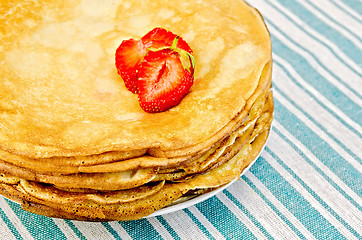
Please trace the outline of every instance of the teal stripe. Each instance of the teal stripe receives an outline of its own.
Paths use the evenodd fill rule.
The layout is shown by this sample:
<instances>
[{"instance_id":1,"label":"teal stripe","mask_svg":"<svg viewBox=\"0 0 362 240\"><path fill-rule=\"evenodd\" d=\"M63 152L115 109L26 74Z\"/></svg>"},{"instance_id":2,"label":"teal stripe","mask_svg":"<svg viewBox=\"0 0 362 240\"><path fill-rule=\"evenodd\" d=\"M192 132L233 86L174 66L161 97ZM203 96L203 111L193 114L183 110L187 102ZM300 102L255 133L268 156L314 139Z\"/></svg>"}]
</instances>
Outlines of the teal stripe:
<instances>
[{"instance_id":1,"label":"teal stripe","mask_svg":"<svg viewBox=\"0 0 362 240\"><path fill-rule=\"evenodd\" d=\"M310 115L294 101L287 96L278 86L278 84L274 84L273 87L277 92L285 98L296 108L305 116L319 128L334 141L346 151L346 152L360 163L362 163L362 160L348 148L345 144L335 137L321 124L313 118L314 117Z\"/></svg>"},{"instance_id":2,"label":"teal stripe","mask_svg":"<svg viewBox=\"0 0 362 240\"><path fill-rule=\"evenodd\" d=\"M287 172L293 176L293 178L297 180L314 198L329 212L356 237L359 239L362 239L362 236L358 234L356 230L354 229L343 219L321 198L299 177L295 174L293 170L286 165L272 150L267 147L266 146L266 151L271 154L271 155Z\"/></svg>"},{"instance_id":3,"label":"teal stripe","mask_svg":"<svg viewBox=\"0 0 362 240\"><path fill-rule=\"evenodd\" d=\"M222 192L241 210L251 221L252 221L267 238L268 239L274 239L269 233L262 225L238 200L227 190L227 189Z\"/></svg>"},{"instance_id":4,"label":"teal stripe","mask_svg":"<svg viewBox=\"0 0 362 240\"><path fill-rule=\"evenodd\" d=\"M339 46L342 51L346 53L346 55L353 59L356 62L360 62L361 51L357 47L354 43L337 31L331 27L325 24L318 18L310 12L303 6L296 1L284 0L278 0L286 7L290 9L293 13L306 22L306 24L313 28L320 33Z\"/></svg>"},{"instance_id":5,"label":"teal stripe","mask_svg":"<svg viewBox=\"0 0 362 240\"><path fill-rule=\"evenodd\" d=\"M257 239L248 228L222 203L218 198L214 196L214 197L208 199L196 205L198 209L209 221L226 239Z\"/></svg>"},{"instance_id":6,"label":"teal stripe","mask_svg":"<svg viewBox=\"0 0 362 240\"><path fill-rule=\"evenodd\" d=\"M210 239L215 239L205 227L191 212L190 210L186 208L186 209L183 210L193 221L206 236Z\"/></svg>"},{"instance_id":7,"label":"teal stripe","mask_svg":"<svg viewBox=\"0 0 362 240\"><path fill-rule=\"evenodd\" d=\"M354 102L349 99L349 97L342 92L336 87L329 82L314 69L302 56L290 49L272 35L271 37L275 53L291 64L296 72L306 81L312 86L333 104L358 124L362 125L362 111L357 111L355 110L361 108Z\"/></svg>"},{"instance_id":8,"label":"teal stripe","mask_svg":"<svg viewBox=\"0 0 362 240\"><path fill-rule=\"evenodd\" d=\"M64 220L67 224L73 231L77 236L79 239L86 240L85 236L83 235L73 223L72 221L68 220Z\"/></svg>"},{"instance_id":9,"label":"teal stripe","mask_svg":"<svg viewBox=\"0 0 362 240\"><path fill-rule=\"evenodd\" d=\"M108 222L103 222L102 225L112 234L114 238L120 240L122 239L118 234L111 226Z\"/></svg>"},{"instance_id":10,"label":"teal stripe","mask_svg":"<svg viewBox=\"0 0 362 240\"><path fill-rule=\"evenodd\" d=\"M311 206L309 202L295 189L262 157L260 157L256 166L255 164L251 167L251 171L286 208L314 235L317 239L345 239L343 235L320 214L315 208Z\"/></svg>"},{"instance_id":11,"label":"teal stripe","mask_svg":"<svg viewBox=\"0 0 362 240\"><path fill-rule=\"evenodd\" d=\"M162 216L158 216L156 217L158 220L166 229L171 235L173 238L174 239L179 240L181 239L178 235L168 223Z\"/></svg>"},{"instance_id":12,"label":"teal stripe","mask_svg":"<svg viewBox=\"0 0 362 240\"><path fill-rule=\"evenodd\" d=\"M349 6L353 9L358 13L361 14L362 12L362 2L359 0L343 0L343 3Z\"/></svg>"},{"instance_id":13,"label":"teal stripe","mask_svg":"<svg viewBox=\"0 0 362 240\"><path fill-rule=\"evenodd\" d=\"M141 220L128 221L120 222L119 223L127 232L133 239L162 239L162 238L150 223L145 219L141 219Z\"/></svg>"},{"instance_id":14,"label":"teal stripe","mask_svg":"<svg viewBox=\"0 0 362 240\"><path fill-rule=\"evenodd\" d=\"M357 75L362 76L361 74L352 68L341 58L336 54L334 53L335 51L325 43L324 42L320 40L312 34L311 34L306 31L305 31L303 27L301 27L296 23L287 15L281 10L277 7L273 1L269 1L267 2L271 5L275 7L273 8L290 21L294 23L296 27L307 35L314 39L316 41L323 45L328 49L329 49L332 54L348 68ZM359 62L355 63L357 62L354 63L359 64ZM353 61L352 58L351 60ZM269 20L270 22L270 19Z\"/></svg>"},{"instance_id":15,"label":"teal stripe","mask_svg":"<svg viewBox=\"0 0 362 240\"><path fill-rule=\"evenodd\" d=\"M7 216L0 207L0 216L8 227L9 229L12 233L16 239L22 240L23 239L21 235L20 235L18 231L14 226Z\"/></svg>"},{"instance_id":16,"label":"teal stripe","mask_svg":"<svg viewBox=\"0 0 362 240\"><path fill-rule=\"evenodd\" d=\"M305 88L301 85L299 83L290 73L279 61L274 59L274 64L278 65L283 71L293 82L295 84L300 88L308 95L313 98L313 100L317 102L320 105L343 125L350 130L359 137L362 138L362 134L341 118L337 115L336 115L334 111L332 110L321 101L315 97L314 96L309 90ZM275 81L273 86L278 85L279 81Z\"/></svg>"},{"instance_id":17,"label":"teal stripe","mask_svg":"<svg viewBox=\"0 0 362 240\"><path fill-rule=\"evenodd\" d=\"M316 76L318 80L322 78L326 85L322 85L319 82L319 86L323 86L325 89L328 85L328 91L323 94L328 98L333 96L329 95L334 91L339 92L344 97L342 98L347 100L349 97L345 95L340 90L330 83L324 79L325 78L315 70L313 68L304 57L292 49L285 45L280 41L276 48L274 45L274 52L279 54L283 54L285 50L286 51L290 51L293 55L289 55L289 59L291 56L298 57L298 62L296 66L297 67L301 64L308 65L308 69L302 69L304 74L309 74L309 71L314 71L311 73ZM338 80L340 84L341 84L350 91L361 98L361 93L347 85L343 80L334 73L328 69L326 67L318 58L315 53L310 51L294 40L287 35L284 35L278 26L270 22L267 23L278 31L287 39L299 48L313 57L316 62L327 72L334 78ZM272 33L271 37L273 45L275 41L279 41ZM360 107L353 102L352 102L356 107ZM320 90L325 90L324 88ZM296 68L294 69L299 70L297 68ZM294 59L294 63L296 62ZM314 80L316 79L311 79Z\"/></svg>"},{"instance_id":18,"label":"teal stripe","mask_svg":"<svg viewBox=\"0 0 362 240\"><path fill-rule=\"evenodd\" d=\"M299 119L282 105L277 98L274 99L275 105L275 111L274 118L285 128L297 139L304 145L325 165L333 172L347 185L360 196L362 195L362 178L360 172L356 170L353 166L336 152L333 148L310 129Z\"/></svg>"},{"instance_id":19,"label":"teal stripe","mask_svg":"<svg viewBox=\"0 0 362 240\"><path fill-rule=\"evenodd\" d=\"M341 24L339 23L341 22L336 21L328 15L323 11L316 5L311 1L307 0L312 6L313 8L326 18L330 21L342 28L350 34L354 36L355 38L360 39L356 34Z\"/></svg>"},{"instance_id":20,"label":"teal stripe","mask_svg":"<svg viewBox=\"0 0 362 240\"><path fill-rule=\"evenodd\" d=\"M337 4L335 0L331 0L333 1L330 1L333 5L343 11L345 14L349 15L349 12L344 8L343 8L338 4ZM357 21L360 23L362 23L362 21L360 19L356 18L353 19ZM352 10L356 12L357 13L361 13L362 11L359 12L352 8ZM344 2L344 4L348 6L349 5Z\"/></svg>"},{"instance_id":21,"label":"teal stripe","mask_svg":"<svg viewBox=\"0 0 362 240\"><path fill-rule=\"evenodd\" d=\"M241 177L255 192L258 196L262 198L263 200L282 220L283 221L297 234L299 238L306 240L306 237L290 222L268 198L251 182L249 178L248 179L245 175ZM253 168L253 167L254 166L250 167Z\"/></svg>"},{"instance_id":22,"label":"teal stripe","mask_svg":"<svg viewBox=\"0 0 362 240\"><path fill-rule=\"evenodd\" d=\"M352 204L361 211L362 211L362 206L359 204L354 200L341 188L329 177L311 160L290 140L284 135L275 127L274 126L273 131L277 134L293 148L302 158L320 174L326 181L330 184Z\"/></svg>"},{"instance_id":23,"label":"teal stripe","mask_svg":"<svg viewBox=\"0 0 362 240\"><path fill-rule=\"evenodd\" d=\"M63 233L54 222L51 218L46 217L24 211L21 209L20 205L9 200L7 200L8 203L14 211L23 224L29 231L35 239L67 239Z\"/></svg>"}]
</instances>

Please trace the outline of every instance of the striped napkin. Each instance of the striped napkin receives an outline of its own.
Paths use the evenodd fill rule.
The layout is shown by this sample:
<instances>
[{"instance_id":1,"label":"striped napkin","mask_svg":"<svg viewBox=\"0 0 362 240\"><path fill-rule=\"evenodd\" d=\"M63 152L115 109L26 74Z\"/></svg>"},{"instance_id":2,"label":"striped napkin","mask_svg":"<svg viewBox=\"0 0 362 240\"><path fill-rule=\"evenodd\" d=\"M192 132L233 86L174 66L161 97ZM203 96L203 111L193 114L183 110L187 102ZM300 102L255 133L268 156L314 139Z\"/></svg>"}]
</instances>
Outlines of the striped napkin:
<instances>
[{"instance_id":1,"label":"striped napkin","mask_svg":"<svg viewBox=\"0 0 362 240\"><path fill-rule=\"evenodd\" d=\"M238 181L224 191L209 199L189 208L161 216L136 221L122 222L91 223L48 218L21 211L20 206L0 196L0 239L174 239L362 239L362 96L362 2L358 0L250 0L249 3L259 9L265 19L270 31L273 45L274 70L273 77L275 104L275 119L269 140L262 154L250 170Z\"/></svg>"}]
</instances>

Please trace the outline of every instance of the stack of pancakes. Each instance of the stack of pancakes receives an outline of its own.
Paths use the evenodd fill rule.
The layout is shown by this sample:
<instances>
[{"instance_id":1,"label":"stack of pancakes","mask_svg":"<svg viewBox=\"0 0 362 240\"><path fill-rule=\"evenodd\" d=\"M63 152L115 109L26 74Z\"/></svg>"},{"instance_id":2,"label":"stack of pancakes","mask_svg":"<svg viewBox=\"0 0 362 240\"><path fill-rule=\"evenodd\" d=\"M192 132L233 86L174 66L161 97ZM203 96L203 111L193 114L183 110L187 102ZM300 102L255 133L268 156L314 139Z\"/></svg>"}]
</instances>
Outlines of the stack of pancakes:
<instances>
[{"instance_id":1,"label":"stack of pancakes","mask_svg":"<svg viewBox=\"0 0 362 240\"><path fill-rule=\"evenodd\" d=\"M0 194L20 203L25 210L46 216L95 221L139 219L173 203L214 190L239 177L241 172L256 158L266 141L273 115L273 100L271 90L271 70L272 66L270 37L260 14L246 3L238 1L168 1L164 0L150 1L39 1L10 1L1 4L0 11L1 68L0 97ZM179 105L167 111L153 114L144 112L138 105L137 96L126 89L114 66L114 53L123 39L139 38L155 27L162 27L179 35L188 42L193 50L196 64L194 85Z\"/></svg>"}]
</instances>

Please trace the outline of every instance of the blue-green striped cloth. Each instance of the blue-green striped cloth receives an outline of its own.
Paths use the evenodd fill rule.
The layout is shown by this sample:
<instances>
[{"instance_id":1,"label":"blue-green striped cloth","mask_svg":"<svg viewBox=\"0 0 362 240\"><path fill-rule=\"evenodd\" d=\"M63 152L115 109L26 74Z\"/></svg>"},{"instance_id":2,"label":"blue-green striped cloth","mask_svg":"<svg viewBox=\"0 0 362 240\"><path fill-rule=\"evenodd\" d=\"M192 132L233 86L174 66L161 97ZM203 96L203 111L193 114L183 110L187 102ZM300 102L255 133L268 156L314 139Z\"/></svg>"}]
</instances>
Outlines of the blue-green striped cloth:
<instances>
[{"instance_id":1,"label":"blue-green striped cloth","mask_svg":"<svg viewBox=\"0 0 362 240\"><path fill-rule=\"evenodd\" d=\"M259 9L265 19L271 33L274 60L273 83L275 102L275 118L269 140L261 156L246 174L238 181L217 195L189 208L168 214L136 221L93 223L48 218L23 211L18 205L0 196L0 239L183 239L362 239L362 88L362 1L355 0L249 0L250 4Z\"/></svg>"}]
</instances>

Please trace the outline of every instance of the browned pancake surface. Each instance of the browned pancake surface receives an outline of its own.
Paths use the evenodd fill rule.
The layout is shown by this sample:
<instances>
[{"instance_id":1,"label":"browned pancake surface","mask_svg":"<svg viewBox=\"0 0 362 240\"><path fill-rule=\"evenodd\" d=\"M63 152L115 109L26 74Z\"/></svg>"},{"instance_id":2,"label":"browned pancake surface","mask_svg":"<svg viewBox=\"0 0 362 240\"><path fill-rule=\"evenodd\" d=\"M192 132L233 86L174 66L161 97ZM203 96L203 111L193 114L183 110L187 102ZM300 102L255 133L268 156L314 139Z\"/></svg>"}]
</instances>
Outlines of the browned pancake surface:
<instances>
[{"instance_id":1,"label":"browned pancake surface","mask_svg":"<svg viewBox=\"0 0 362 240\"><path fill-rule=\"evenodd\" d=\"M108 1L97 6L96 1L37 1L3 2L1 8L0 38L1 42L0 61L1 65L0 100L0 148L18 154L34 157L69 156L101 153L105 151L156 148L167 150L183 148L200 143L219 131L244 108L246 102L256 88L264 65L270 60L271 53L269 36L262 19L254 9L239 1L230 1L226 4L221 1L171 1L160 0L154 1ZM159 26L166 28L182 36L192 47L196 61L195 85L179 105L166 112L155 114L149 114L142 111L138 105L137 96L127 91L114 66L114 53L121 41L132 37L139 38L148 31Z\"/></svg>"}]
</instances>

